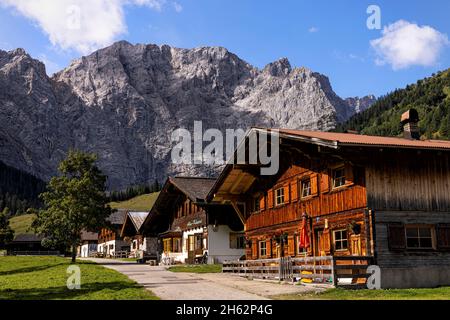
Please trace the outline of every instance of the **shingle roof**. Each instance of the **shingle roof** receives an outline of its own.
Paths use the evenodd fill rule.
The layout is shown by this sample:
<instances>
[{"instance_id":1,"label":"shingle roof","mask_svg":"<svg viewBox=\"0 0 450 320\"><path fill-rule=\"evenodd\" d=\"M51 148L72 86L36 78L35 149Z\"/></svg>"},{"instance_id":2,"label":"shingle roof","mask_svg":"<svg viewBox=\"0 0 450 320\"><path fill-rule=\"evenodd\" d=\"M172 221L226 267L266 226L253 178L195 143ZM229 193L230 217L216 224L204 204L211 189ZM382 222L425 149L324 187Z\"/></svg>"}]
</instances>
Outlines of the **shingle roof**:
<instances>
[{"instance_id":1,"label":"shingle roof","mask_svg":"<svg viewBox=\"0 0 450 320\"><path fill-rule=\"evenodd\" d=\"M111 214L107 219L111 224L116 225L122 225L124 222L127 214L127 210L123 209L117 209L117 211Z\"/></svg>"},{"instance_id":2,"label":"shingle roof","mask_svg":"<svg viewBox=\"0 0 450 320\"><path fill-rule=\"evenodd\" d=\"M128 212L128 217L129 215L130 219L137 230L139 230L149 213L150 212Z\"/></svg>"},{"instance_id":3,"label":"shingle roof","mask_svg":"<svg viewBox=\"0 0 450 320\"><path fill-rule=\"evenodd\" d=\"M14 242L41 242L44 237L45 236L33 234L20 234L16 236L15 237L13 241Z\"/></svg>"},{"instance_id":4,"label":"shingle roof","mask_svg":"<svg viewBox=\"0 0 450 320\"><path fill-rule=\"evenodd\" d=\"M206 197L217 179L213 178L188 177L175 177L173 178L169 178L169 181L174 185L181 191L186 194L189 198L195 202L199 200L203 201Z\"/></svg>"},{"instance_id":5,"label":"shingle roof","mask_svg":"<svg viewBox=\"0 0 450 320\"><path fill-rule=\"evenodd\" d=\"M83 231L81 235L81 240L84 241L93 241L98 240L98 233Z\"/></svg>"},{"instance_id":6,"label":"shingle roof","mask_svg":"<svg viewBox=\"0 0 450 320\"><path fill-rule=\"evenodd\" d=\"M294 138L301 138L312 143L326 142L337 147L340 145L345 146L372 146L393 147L404 148L427 149L441 149L450 150L450 141L438 140L413 140L395 137L372 136L346 133L323 132L319 131L306 131L298 130L280 129L279 134Z\"/></svg>"}]
</instances>

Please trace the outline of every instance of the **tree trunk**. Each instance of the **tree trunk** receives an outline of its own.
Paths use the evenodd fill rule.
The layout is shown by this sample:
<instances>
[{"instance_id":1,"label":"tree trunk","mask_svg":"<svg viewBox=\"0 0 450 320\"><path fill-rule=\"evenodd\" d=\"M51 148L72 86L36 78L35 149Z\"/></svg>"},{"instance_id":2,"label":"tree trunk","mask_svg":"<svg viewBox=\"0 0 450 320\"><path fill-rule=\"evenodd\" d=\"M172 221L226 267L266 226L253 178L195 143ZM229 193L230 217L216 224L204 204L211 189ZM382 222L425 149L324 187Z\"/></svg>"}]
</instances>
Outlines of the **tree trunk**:
<instances>
[{"instance_id":1,"label":"tree trunk","mask_svg":"<svg viewBox=\"0 0 450 320\"><path fill-rule=\"evenodd\" d=\"M76 250L77 248L76 244L73 244L72 247L72 258L71 262L74 263L76 263L76 258L77 254Z\"/></svg>"}]
</instances>

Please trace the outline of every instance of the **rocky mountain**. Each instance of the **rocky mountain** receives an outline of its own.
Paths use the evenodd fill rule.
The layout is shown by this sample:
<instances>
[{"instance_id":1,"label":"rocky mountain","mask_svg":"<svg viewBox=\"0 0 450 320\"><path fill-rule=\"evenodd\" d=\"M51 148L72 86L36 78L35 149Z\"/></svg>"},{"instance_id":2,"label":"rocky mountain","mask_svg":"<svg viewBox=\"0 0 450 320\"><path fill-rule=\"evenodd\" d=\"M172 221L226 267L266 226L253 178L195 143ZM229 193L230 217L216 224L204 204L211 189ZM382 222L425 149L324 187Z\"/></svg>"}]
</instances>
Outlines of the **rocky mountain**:
<instances>
[{"instance_id":1,"label":"rocky mountain","mask_svg":"<svg viewBox=\"0 0 450 320\"><path fill-rule=\"evenodd\" d=\"M351 107L351 109L355 110L355 113L359 113L364 111L366 110L374 104L377 100L377 98L373 95L369 95L361 98L357 97L353 97L345 99L346 103Z\"/></svg>"},{"instance_id":2,"label":"rocky mountain","mask_svg":"<svg viewBox=\"0 0 450 320\"><path fill-rule=\"evenodd\" d=\"M74 61L67 68L49 78L46 73L44 64L32 58L22 49L6 52L0 50L0 161L46 180L56 173L57 164L70 148L98 153L100 166L109 177L109 188L117 189L158 179L162 182L168 174L213 174L218 168L173 165L170 158L172 131L181 127L192 129L194 121L203 121L203 128L232 129L260 126L319 130L330 130L359 111L365 102L345 101L335 94L327 77L305 68L292 68L287 59L281 59L268 65L262 70L257 69L222 47L207 47L188 50L156 45L135 45L122 41Z\"/></svg>"}]
</instances>

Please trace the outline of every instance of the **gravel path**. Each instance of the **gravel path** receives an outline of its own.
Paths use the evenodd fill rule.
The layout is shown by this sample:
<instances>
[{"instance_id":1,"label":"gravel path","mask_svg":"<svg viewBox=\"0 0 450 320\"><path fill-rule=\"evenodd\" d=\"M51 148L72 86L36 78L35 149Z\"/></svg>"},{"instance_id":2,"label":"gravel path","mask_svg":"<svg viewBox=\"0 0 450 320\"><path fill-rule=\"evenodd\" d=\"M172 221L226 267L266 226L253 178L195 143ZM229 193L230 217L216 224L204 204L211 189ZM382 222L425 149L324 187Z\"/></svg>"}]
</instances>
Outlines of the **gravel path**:
<instances>
[{"instance_id":1,"label":"gravel path","mask_svg":"<svg viewBox=\"0 0 450 320\"><path fill-rule=\"evenodd\" d=\"M126 275L131 279L137 282L152 292L163 300L268 300L272 295L290 294L319 291L324 289L310 286L300 286L289 284L280 284L272 282L255 280L251 281L238 276L220 273L213 274L176 273L168 271L166 267L141 264L105 259L98 259L90 258L90 260L109 268L113 269Z\"/></svg>"}]
</instances>

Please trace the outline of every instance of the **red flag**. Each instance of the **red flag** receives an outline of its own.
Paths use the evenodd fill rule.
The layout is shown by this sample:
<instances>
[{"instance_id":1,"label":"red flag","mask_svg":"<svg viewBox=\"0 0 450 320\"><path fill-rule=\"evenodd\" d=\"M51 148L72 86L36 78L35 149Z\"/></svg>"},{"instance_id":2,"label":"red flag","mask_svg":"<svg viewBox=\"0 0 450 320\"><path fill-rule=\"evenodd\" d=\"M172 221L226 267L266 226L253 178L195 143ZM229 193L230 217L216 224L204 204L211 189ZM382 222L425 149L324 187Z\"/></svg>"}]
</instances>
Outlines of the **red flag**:
<instances>
[{"instance_id":1,"label":"red flag","mask_svg":"<svg viewBox=\"0 0 450 320\"><path fill-rule=\"evenodd\" d=\"M304 248L306 249L310 247L310 241L309 236L307 219L306 214L303 214L302 219L302 226L300 236L299 246L300 248Z\"/></svg>"}]
</instances>

